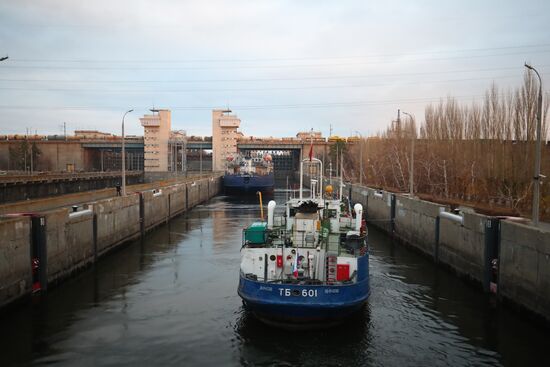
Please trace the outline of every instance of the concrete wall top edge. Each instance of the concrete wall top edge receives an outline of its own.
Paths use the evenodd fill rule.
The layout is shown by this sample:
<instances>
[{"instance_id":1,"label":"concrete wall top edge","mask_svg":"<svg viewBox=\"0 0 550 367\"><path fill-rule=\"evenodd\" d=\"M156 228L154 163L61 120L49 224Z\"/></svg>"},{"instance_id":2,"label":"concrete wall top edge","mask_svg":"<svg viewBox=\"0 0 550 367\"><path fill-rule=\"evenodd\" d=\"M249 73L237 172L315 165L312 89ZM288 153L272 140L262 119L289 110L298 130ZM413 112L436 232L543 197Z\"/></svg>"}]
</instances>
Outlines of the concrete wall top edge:
<instances>
[{"instance_id":1,"label":"concrete wall top edge","mask_svg":"<svg viewBox=\"0 0 550 367\"><path fill-rule=\"evenodd\" d=\"M550 257L550 230L534 227L532 226L506 220L501 220L501 243L503 246L510 245L528 248L544 254Z\"/></svg>"},{"instance_id":2,"label":"concrete wall top edge","mask_svg":"<svg viewBox=\"0 0 550 367\"><path fill-rule=\"evenodd\" d=\"M487 220L492 217L483 214L475 213L463 213L464 223L464 227L475 231L483 233Z\"/></svg>"},{"instance_id":3,"label":"concrete wall top edge","mask_svg":"<svg viewBox=\"0 0 550 367\"><path fill-rule=\"evenodd\" d=\"M16 217L0 216L0 225L8 225L12 223L21 222L26 222L30 221L30 217L28 216L18 216Z\"/></svg>"},{"instance_id":4,"label":"concrete wall top edge","mask_svg":"<svg viewBox=\"0 0 550 367\"><path fill-rule=\"evenodd\" d=\"M391 191L380 190L364 186L352 185L352 192L359 194L367 193L369 197L380 200L388 201L393 193L396 197L397 206L403 206L407 208L412 204L418 205L422 205L421 211L425 214L435 217L439 212L440 208L444 208L445 211L450 211L450 205L432 202L415 197L411 198L408 194L398 193L389 192ZM474 221L473 225L477 226L479 220L485 220L494 217L478 213L474 213L464 212L465 227L467 221ZM381 193L384 197L375 196L374 193ZM547 230L550 234L550 229Z\"/></svg>"},{"instance_id":5,"label":"concrete wall top edge","mask_svg":"<svg viewBox=\"0 0 550 367\"><path fill-rule=\"evenodd\" d=\"M406 208L410 210L413 210L427 216L434 218L438 216L441 209L448 211L449 207L445 205L431 202L427 201L417 198L411 198L407 196L400 194L396 194L396 203L397 207L401 206Z\"/></svg>"},{"instance_id":6,"label":"concrete wall top edge","mask_svg":"<svg viewBox=\"0 0 550 367\"><path fill-rule=\"evenodd\" d=\"M55 208L57 209L52 209L41 213L41 215L48 217L48 216L52 216L65 215L68 219L69 215L69 211L70 212L69 208Z\"/></svg>"},{"instance_id":7,"label":"concrete wall top edge","mask_svg":"<svg viewBox=\"0 0 550 367\"><path fill-rule=\"evenodd\" d=\"M27 202L17 202L8 204L2 207L0 211L0 220L7 220L11 217L3 217L2 214L26 212L35 212L40 215L50 215L61 210L66 212L67 216L70 205L71 206L76 202L80 203L89 199L87 203L78 205L86 209L91 209L95 212L98 211L97 207L102 208L103 211L116 208L137 205L139 202L139 192L131 193L123 198L115 196L94 200L93 196L96 195L115 194L115 189L112 188L69 194L62 196L50 198L33 199L31 204ZM205 186L209 183L214 184L218 183L223 174L217 173L209 177L198 178L193 181L175 182L167 186L161 187L162 194L171 194L183 191L187 188L203 185ZM50 202L59 202L60 207L49 209L42 207L42 203L47 203ZM153 193L152 189L140 191L145 198L152 197ZM28 208L32 204L32 208Z\"/></svg>"},{"instance_id":8,"label":"concrete wall top edge","mask_svg":"<svg viewBox=\"0 0 550 367\"><path fill-rule=\"evenodd\" d=\"M550 228L536 227L526 223L520 223L515 221L504 219L501 222L503 226L508 226L522 228L526 230L530 230L535 232L539 232L542 234L546 235L550 235Z\"/></svg>"},{"instance_id":9,"label":"concrete wall top edge","mask_svg":"<svg viewBox=\"0 0 550 367\"><path fill-rule=\"evenodd\" d=\"M115 210L115 209L138 205L139 201L139 194L131 194L125 197L113 197L105 199L99 200L89 204L94 212L95 213Z\"/></svg>"}]
</instances>

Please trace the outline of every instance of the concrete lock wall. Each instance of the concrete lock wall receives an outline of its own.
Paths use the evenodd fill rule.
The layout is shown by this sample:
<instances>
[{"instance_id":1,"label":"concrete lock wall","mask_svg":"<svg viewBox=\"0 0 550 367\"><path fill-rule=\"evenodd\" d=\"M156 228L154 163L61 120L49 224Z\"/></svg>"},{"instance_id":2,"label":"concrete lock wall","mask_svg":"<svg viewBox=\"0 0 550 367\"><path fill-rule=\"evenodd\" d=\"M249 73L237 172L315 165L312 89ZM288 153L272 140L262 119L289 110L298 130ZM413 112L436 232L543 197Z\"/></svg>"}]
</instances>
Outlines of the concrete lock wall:
<instances>
[{"instance_id":1,"label":"concrete lock wall","mask_svg":"<svg viewBox=\"0 0 550 367\"><path fill-rule=\"evenodd\" d=\"M367 199L368 203L366 208L367 218L367 222L390 233L392 227L391 218L391 193L378 191L373 189L367 189L368 195Z\"/></svg>"},{"instance_id":2,"label":"concrete lock wall","mask_svg":"<svg viewBox=\"0 0 550 367\"><path fill-rule=\"evenodd\" d=\"M402 194L395 194L370 189L366 189L368 196L366 210L368 214L368 222L393 235L399 240L420 251L435 260L453 269L458 275L470 278L480 283L485 287L487 267L488 262L486 261L485 224L489 217L475 213L463 213L463 224L439 216L441 211L450 211L448 206L408 197ZM351 192L365 191L364 188L359 189L355 188ZM395 197L392 205L392 195Z\"/></svg>"},{"instance_id":3,"label":"concrete lock wall","mask_svg":"<svg viewBox=\"0 0 550 367\"><path fill-rule=\"evenodd\" d=\"M0 219L0 305L13 301L30 292L32 284L31 259L29 244L29 240L31 235L31 222L29 217L18 217L20 218Z\"/></svg>"},{"instance_id":4,"label":"concrete lock wall","mask_svg":"<svg viewBox=\"0 0 550 367\"><path fill-rule=\"evenodd\" d=\"M481 283L485 281L486 268L485 253L485 223L488 217L474 213L464 213L463 223L458 223L445 218L439 218L440 211L449 211L449 207L444 205L425 201L402 194L394 194L389 192L353 185L351 190L353 202L358 202L363 205L367 214L367 222L391 234L401 241L429 256L433 259L450 267L460 275L469 277Z\"/></svg>"},{"instance_id":5,"label":"concrete lock wall","mask_svg":"<svg viewBox=\"0 0 550 367\"><path fill-rule=\"evenodd\" d=\"M521 305L526 308L535 312L550 320L550 230L537 228L508 221L502 221L500 235L499 276L499 294L503 297Z\"/></svg>"},{"instance_id":6,"label":"concrete lock wall","mask_svg":"<svg viewBox=\"0 0 550 367\"><path fill-rule=\"evenodd\" d=\"M461 214L463 220L453 220L439 215L441 210L450 211L447 206L429 202L399 194L392 194L384 191L353 185L351 189L352 201L363 204L369 225L373 225L391 234L396 238L450 268L461 276L467 277L479 283L488 292L492 274L491 260L498 259L498 297L507 299L550 321L550 229L542 229L523 224L475 213L465 212ZM394 209L392 214L392 195L395 195Z\"/></svg>"},{"instance_id":7,"label":"concrete lock wall","mask_svg":"<svg viewBox=\"0 0 550 367\"><path fill-rule=\"evenodd\" d=\"M164 222L175 215L179 214L185 210L187 206L186 184L180 184L168 187L157 190L153 190L142 193L143 197L144 205L145 228L148 229L159 224Z\"/></svg>"},{"instance_id":8,"label":"concrete lock wall","mask_svg":"<svg viewBox=\"0 0 550 367\"><path fill-rule=\"evenodd\" d=\"M208 178L187 183L179 183L159 189L130 194L125 197L112 197L85 204L76 213L67 208L58 209L36 214L43 217L45 225L44 243L47 262L43 264L46 268L46 277L48 283L61 281L72 273L94 262L100 256L121 244L138 237L147 231L192 207L218 194L221 188L221 178L217 177L213 179ZM16 217L14 218L0 218L0 299L0 307L30 293L32 285L31 252L33 230L30 217Z\"/></svg>"},{"instance_id":9,"label":"concrete lock wall","mask_svg":"<svg viewBox=\"0 0 550 367\"><path fill-rule=\"evenodd\" d=\"M454 269L458 273L469 277L483 283L485 267L485 227L488 217L480 214L472 213L464 213L463 225L445 218L440 219L439 237L438 260Z\"/></svg>"},{"instance_id":10,"label":"concrete lock wall","mask_svg":"<svg viewBox=\"0 0 550 367\"><path fill-rule=\"evenodd\" d=\"M185 185L178 185L171 188L169 203L170 201L170 215L176 215L184 211L186 207L186 194Z\"/></svg>"},{"instance_id":11,"label":"concrete lock wall","mask_svg":"<svg viewBox=\"0 0 550 367\"><path fill-rule=\"evenodd\" d=\"M434 258L437 258L437 229L438 223L437 218L441 210L445 210L447 207L438 204L425 201L396 194L395 205L394 232L402 240L414 246L426 254Z\"/></svg>"},{"instance_id":12,"label":"concrete lock wall","mask_svg":"<svg viewBox=\"0 0 550 367\"><path fill-rule=\"evenodd\" d=\"M75 203L89 202L104 198L110 198L116 195L116 191L113 187L112 189L105 189L88 192L74 193L55 197L38 199L12 203L0 206L0 215L11 213L18 213L46 211L54 207L65 206L69 206Z\"/></svg>"},{"instance_id":13,"label":"concrete lock wall","mask_svg":"<svg viewBox=\"0 0 550 367\"><path fill-rule=\"evenodd\" d=\"M135 237L140 234L139 194L134 194L124 197L115 197L99 201L91 204L92 209L97 221L97 253L100 254L121 243Z\"/></svg>"},{"instance_id":14,"label":"concrete lock wall","mask_svg":"<svg viewBox=\"0 0 550 367\"><path fill-rule=\"evenodd\" d=\"M161 189L156 192L150 191L143 193L144 206L145 228L149 229L164 222L168 219L168 194L165 189Z\"/></svg>"},{"instance_id":15,"label":"concrete lock wall","mask_svg":"<svg viewBox=\"0 0 550 367\"><path fill-rule=\"evenodd\" d=\"M352 191L352 200L355 202L362 204L362 205L365 211L368 206L368 189L357 185L358 186L353 186L351 187Z\"/></svg>"},{"instance_id":16,"label":"concrete lock wall","mask_svg":"<svg viewBox=\"0 0 550 367\"><path fill-rule=\"evenodd\" d=\"M93 258L93 215L91 211L87 211L74 217L69 216L69 209L60 209L45 213L46 231L47 261L47 274L48 282L54 282L90 262Z\"/></svg>"},{"instance_id":17,"label":"concrete lock wall","mask_svg":"<svg viewBox=\"0 0 550 367\"><path fill-rule=\"evenodd\" d=\"M200 201L200 193L199 189L200 187L200 183L199 181L195 181L195 182L187 184L188 194L189 206L193 206L197 205Z\"/></svg>"}]
</instances>

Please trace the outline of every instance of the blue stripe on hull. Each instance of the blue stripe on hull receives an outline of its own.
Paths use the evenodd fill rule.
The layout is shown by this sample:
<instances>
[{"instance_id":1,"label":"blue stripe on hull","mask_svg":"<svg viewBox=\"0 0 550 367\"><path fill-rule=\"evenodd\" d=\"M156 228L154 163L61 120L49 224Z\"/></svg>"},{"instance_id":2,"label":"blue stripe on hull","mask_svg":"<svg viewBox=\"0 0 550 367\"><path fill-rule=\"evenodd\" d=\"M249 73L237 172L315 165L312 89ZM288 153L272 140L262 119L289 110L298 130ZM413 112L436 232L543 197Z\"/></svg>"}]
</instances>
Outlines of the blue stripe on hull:
<instances>
[{"instance_id":1,"label":"blue stripe on hull","mask_svg":"<svg viewBox=\"0 0 550 367\"><path fill-rule=\"evenodd\" d=\"M277 323L301 324L317 322L335 322L343 319L360 309L367 299L370 292L368 270L367 264L366 273L357 283L342 285L300 285L258 282L246 278L241 275L238 292L248 309L261 319L265 321L271 321ZM368 264L368 255L360 258L360 263Z\"/></svg>"}]
</instances>

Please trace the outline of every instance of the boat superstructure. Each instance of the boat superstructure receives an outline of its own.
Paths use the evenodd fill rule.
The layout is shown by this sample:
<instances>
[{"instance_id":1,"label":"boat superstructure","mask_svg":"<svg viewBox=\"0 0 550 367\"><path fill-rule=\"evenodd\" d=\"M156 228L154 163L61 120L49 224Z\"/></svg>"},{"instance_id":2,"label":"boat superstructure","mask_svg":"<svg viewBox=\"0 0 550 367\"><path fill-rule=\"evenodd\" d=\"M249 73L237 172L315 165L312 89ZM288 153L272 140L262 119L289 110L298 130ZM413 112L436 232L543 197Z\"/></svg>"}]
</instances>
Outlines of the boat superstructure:
<instances>
[{"instance_id":1,"label":"boat superstructure","mask_svg":"<svg viewBox=\"0 0 550 367\"><path fill-rule=\"evenodd\" d=\"M369 259L366 227L361 204L356 204L352 210L349 200L342 197L343 187L341 183L338 197L334 197L331 186L323 187L323 166L320 160L312 158L302 160L300 170L300 186L298 197L288 200L282 215L276 215L276 202L269 201L267 221L253 223L243 231L243 242L241 250L240 282L238 292L246 306L263 321L290 326L304 326L314 322L321 326L334 324L361 307L369 296ZM304 187L304 169L310 174L310 190L306 198Z\"/></svg>"}]
</instances>

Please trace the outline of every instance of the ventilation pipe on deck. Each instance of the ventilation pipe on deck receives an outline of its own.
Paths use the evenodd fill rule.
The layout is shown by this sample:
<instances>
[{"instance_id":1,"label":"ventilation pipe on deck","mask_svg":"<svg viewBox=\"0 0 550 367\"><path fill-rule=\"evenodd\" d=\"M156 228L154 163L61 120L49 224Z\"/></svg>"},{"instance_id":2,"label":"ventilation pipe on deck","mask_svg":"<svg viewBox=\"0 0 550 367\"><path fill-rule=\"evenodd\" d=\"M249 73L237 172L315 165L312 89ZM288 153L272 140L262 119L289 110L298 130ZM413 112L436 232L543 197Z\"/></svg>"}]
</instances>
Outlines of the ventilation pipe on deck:
<instances>
[{"instance_id":1,"label":"ventilation pipe on deck","mask_svg":"<svg viewBox=\"0 0 550 367\"><path fill-rule=\"evenodd\" d=\"M291 217L290 216L290 205L286 205L286 219L285 217L286 225L286 230L288 230L288 231L292 229L292 222L293 222Z\"/></svg>"},{"instance_id":2,"label":"ventilation pipe on deck","mask_svg":"<svg viewBox=\"0 0 550 367\"><path fill-rule=\"evenodd\" d=\"M354 206L354 210L356 214L355 225L355 230L359 232L361 231L362 220L363 208L361 204L360 203L356 203Z\"/></svg>"},{"instance_id":3,"label":"ventilation pipe on deck","mask_svg":"<svg viewBox=\"0 0 550 367\"><path fill-rule=\"evenodd\" d=\"M274 213L276 205L276 203L274 200L270 200L268 204L268 208L267 227L269 229L273 229L274 221Z\"/></svg>"},{"instance_id":4,"label":"ventilation pipe on deck","mask_svg":"<svg viewBox=\"0 0 550 367\"><path fill-rule=\"evenodd\" d=\"M317 180L315 179L310 179L310 198L312 199L316 199L317 189Z\"/></svg>"}]
</instances>

